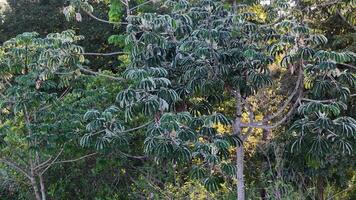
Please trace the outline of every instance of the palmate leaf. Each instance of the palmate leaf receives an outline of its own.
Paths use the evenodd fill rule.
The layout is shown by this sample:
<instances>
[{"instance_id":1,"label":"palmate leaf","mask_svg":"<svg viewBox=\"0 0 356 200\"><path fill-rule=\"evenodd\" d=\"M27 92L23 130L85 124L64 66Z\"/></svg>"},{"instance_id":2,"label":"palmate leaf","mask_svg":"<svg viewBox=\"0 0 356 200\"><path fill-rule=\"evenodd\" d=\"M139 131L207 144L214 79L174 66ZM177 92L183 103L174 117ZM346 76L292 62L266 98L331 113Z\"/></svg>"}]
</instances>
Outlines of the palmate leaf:
<instances>
[{"instance_id":1,"label":"palmate leaf","mask_svg":"<svg viewBox=\"0 0 356 200\"><path fill-rule=\"evenodd\" d=\"M308 47L303 47L305 48L302 48L298 50L298 54L300 57L301 58L305 60L307 60L313 57L314 53L314 50Z\"/></svg>"},{"instance_id":2,"label":"palmate leaf","mask_svg":"<svg viewBox=\"0 0 356 200\"><path fill-rule=\"evenodd\" d=\"M136 100L137 96L136 92L132 89L126 89L126 90L119 92L119 93L116 98L116 100L121 108L125 108L127 106L131 104Z\"/></svg>"},{"instance_id":3,"label":"palmate leaf","mask_svg":"<svg viewBox=\"0 0 356 200\"><path fill-rule=\"evenodd\" d=\"M323 61L321 62L317 65L318 69L323 70L328 70L335 69L336 67L336 62L332 61Z\"/></svg>"},{"instance_id":4,"label":"palmate leaf","mask_svg":"<svg viewBox=\"0 0 356 200\"><path fill-rule=\"evenodd\" d=\"M160 106L161 105L159 99L157 99L157 97L152 96L150 97L146 100L141 103L143 103L143 107L142 112L146 115L151 116L149 115L154 115L158 110L159 112Z\"/></svg>"},{"instance_id":5,"label":"palmate leaf","mask_svg":"<svg viewBox=\"0 0 356 200\"><path fill-rule=\"evenodd\" d=\"M309 39L316 45L322 45L327 43L328 41L328 40L324 35L320 35L321 34L317 35L311 35Z\"/></svg>"},{"instance_id":6,"label":"palmate leaf","mask_svg":"<svg viewBox=\"0 0 356 200\"><path fill-rule=\"evenodd\" d=\"M230 146L229 142L221 139L217 139L214 141L214 145L220 150L227 150Z\"/></svg>"},{"instance_id":7,"label":"palmate leaf","mask_svg":"<svg viewBox=\"0 0 356 200\"><path fill-rule=\"evenodd\" d=\"M100 116L100 112L97 110L91 109L93 110L88 110L84 115L83 117L85 121L89 121L97 118Z\"/></svg>"},{"instance_id":8,"label":"palmate leaf","mask_svg":"<svg viewBox=\"0 0 356 200\"><path fill-rule=\"evenodd\" d=\"M160 88L159 92L158 93L158 97L159 97L166 100L167 102L172 103L178 102L180 99L179 95L178 94L175 90L171 89L164 88Z\"/></svg>"},{"instance_id":9,"label":"palmate leaf","mask_svg":"<svg viewBox=\"0 0 356 200\"><path fill-rule=\"evenodd\" d=\"M204 179L202 178L206 177L207 172L206 171L203 167L197 166L193 166L189 173L192 178L197 179Z\"/></svg>"},{"instance_id":10,"label":"palmate leaf","mask_svg":"<svg viewBox=\"0 0 356 200\"><path fill-rule=\"evenodd\" d=\"M213 114L207 117L204 123L205 123L205 126L210 127L213 125L220 124L221 124L226 126L231 124L231 121L222 114L220 113L213 113Z\"/></svg>"},{"instance_id":11,"label":"palmate leaf","mask_svg":"<svg viewBox=\"0 0 356 200\"><path fill-rule=\"evenodd\" d=\"M141 89L148 91L154 90L157 86L155 80L156 79L151 78L153 77L150 77L142 79L139 83L138 88Z\"/></svg>"},{"instance_id":12,"label":"palmate leaf","mask_svg":"<svg viewBox=\"0 0 356 200\"><path fill-rule=\"evenodd\" d=\"M176 148L173 153L174 155L174 159L179 162L182 163L189 161L190 161L192 156L191 157L191 153L190 151L187 147L183 146L180 146L176 147Z\"/></svg>"},{"instance_id":13,"label":"palmate leaf","mask_svg":"<svg viewBox=\"0 0 356 200\"><path fill-rule=\"evenodd\" d=\"M352 145L348 142L342 139L338 139L340 140L336 140L338 141L336 142L338 147L341 149L343 154L347 154L346 153L350 155L352 154L353 150Z\"/></svg>"},{"instance_id":14,"label":"palmate leaf","mask_svg":"<svg viewBox=\"0 0 356 200\"><path fill-rule=\"evenodd\" d=\"M156 148L158 142L155 137L149 136L148 138L147 136L144 142L144 152L148 154L153 154L155 152L155 148Z\"/></svg>"},{"instance_id":15,"label":"palmate leaf","mask_svg":"<svg viewBox=\"0 0 356 200\"><path fill-rule=\"evenodd\" d=\"M211 192L214 192L220 189L221 187L221 183L223 182L223 178L216 176L212 175L214 176L210 176L204 180L204 185L207 190Z\"/></svg>"},{"instance_id":16,"label":"palmate leaf","mask_svg":"<svg viewBox=\"0 0 356 200\"><path fill-rule=\"evenodd\" d=\"M126 79L137 80L141 80L145 78L147 78L149 73L144 69L135 68L131 68L127 70L124 73L124 75Z\"/></svg>"},{"instance_id":17,"label":"palmate leaf","mask_svg":"<svg viewBox=\"0 0 356 200\"><path fill-rule=\"evenodd\" d=\"M316 126L320 129L326 129L324 130L331 129L333 125L333 121L324 113L318 113L318 118L315 122Z\"/></svg>"},{"instance_id":18,"label":"palmate leaf","mask_svg":"<svg viewBox=\"0 0 356 200\"><path fill-rule=\"evenodd\" d=\"M212 136L216 135L217 134L217 130L214 128L207 127L203 126L199 131L199 134L203 135Z\"/></svg>"},{"instance_id":19,"label":"palmate leaf","mask_svg":"<svg viewBox=\"0 0 356 200\"><path fill-rule=\"evenodd\" d=\"M159 139L159 140L156 145L154 149L154 154L156 158L161 159L167 158L173 155L174 150L173 146L169 140L165 139Z\"/></svg>"},{"instance_id":20,"label":"palmate leaf","mask_svg":"<svg viewBox=\"0 0 356 200\"><path fill-rule=\"evenodd\" d=\"M333 121L333 122L335 125L337 132L338 132L347 137L351 137L349 136L355 137L356 135L356 120L350 117L341 117L334 120Z\"/></svg>"},{"instance_id":21,"label":"palmate leaf","mask_svg":"<svg viewBox=\"0 0 356 200\"><path fill-rule=\"evenodd\" d=\"M230 176L235 176L236 174L236 172L237 170L235 165L231 163L222 163L220 167L223 173L224 173Z\"/></svg>"},{"instance_id":22,"label":"palmate leaf","mask_svg":"<svg viewBox=\"0 0 356 200\"><path fill-rule=\"evenodd\" d=\"M184 128L180 128L180 129L177 133L178 138L182 140L183 141L193 141L193 142L197 140L197 133L192 130Z\"/></svg>"},{"instance_id":23,"label":"palmate leaf","mask_svg":"<svg viewBox=\"0 0 356 200\"><path fill-rule=\"evenodd\" d=\"M320 97L326 94L332 87L332 83L328 80L316 80L313 85L312 91L315 96Z\"/></svg>"},{"instance_id":24,"label":"palmate leaf","mask_svg":"<svg viewBox=\"0 0 356 200\"><path fill-rule=\"evenodd\" d=\"M349 85L350 88L355 88L356 86L356 75L355 75L351 73L346 72L342 72L339 77L340 82L342 82Z\"/></svg>"},{"instance_id":25,"label":"palmate leaf","mask_svg":"<svg viewBox=\"0 0 356 200\"><path fill-rule=\"evenodd\" d=\"M316 135L318 136L313 137L310 149L308 153L316 155L322 155L330 151L330 145L327 139L320 135Z\"/></svg>"}]
</instances>

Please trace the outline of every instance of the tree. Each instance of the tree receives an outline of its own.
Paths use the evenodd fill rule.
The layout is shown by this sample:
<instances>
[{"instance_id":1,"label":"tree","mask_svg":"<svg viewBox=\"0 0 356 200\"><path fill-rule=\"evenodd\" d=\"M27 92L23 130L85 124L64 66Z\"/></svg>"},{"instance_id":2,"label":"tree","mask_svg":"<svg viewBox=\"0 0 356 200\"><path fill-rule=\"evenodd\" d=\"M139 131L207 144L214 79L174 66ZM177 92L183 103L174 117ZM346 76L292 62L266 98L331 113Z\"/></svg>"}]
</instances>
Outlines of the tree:
<instances>
[{"instance_id":1,"label":"tree","mask_svg":"<svg viewBox=\"0 0 356 200\"><path fill-rule=\"evenodd\" d=\"M225 175L236 173L238 199L244 199L243 157L244 153L243 143L252 132L254 128L271 129L280 125L295 113L296 108L301 105L300 110L308 107L306 95L317 101L323 101L327 98L344 101L350 97L350 91L355 81L354 75L347 70L338 70L339 65L356 60L352 52L330 52L318 49L318 45L328 42L324 36L312 33L306 25L294 19L292 15L276 16L279 10L287 9L290 5L282 1L276 1L266 9L268 16L267 21L259 22L254 14L242 5L229 6L217 1L178 2L166 1L161 5L169 11L159 14L151 13L133 14L127 2L121 3L126 6L127 33L126 44L129 48L130 64L123 77L132 83L129 88L119 93L117 99L117 104L106 114L111 115L120 110L125 111L125 121L133 120L136 115L145 115L148 119L148 123L136 128L149 127L145 141L145 151L161 162L186 163L193 159L198 161L192 168L192 176L202 180L209 190L217 190ZM264 119L256 122L247 99L255 95L259 89L274 84L268 67L280 57L283 57L280 67L286 67L295 77L297 83L275 114L263 113ZM96 130L102 130L110 120L102 119L97 111L91 111L86 114L90 120L88 134L82 142L86 143ZM126 132L124 126L125 122L115 121L112 130L103 132L100 140L109 142L108 138ZM231 101L235 106L235 114L228 116L218 111L222 101ZM321 107L313 107L309 112L319 120L324 120L326 113ZM343 120L339 118L334 122L349 127L354 131L354 119ZM215 128L219 125L226 127L228 133L219 133ZM249 120L243 121L242 116L243 112L249 112ZM236 156L230 153L229 149L237 145ZM93 11L89 4L84 4L88 13ZM324 125L316 123L317 129L325 129ZM333 84L335 92L326 93ZM340 106L336 108L335 114L339 113ZM338 142L329 138L325 138L330 142ZM237 165L231 164L234 159Z\"/></svg>"},{"instance_id":2,"label":"tree","mask_svg":"<svg viewBox=\"0 0 356 200\"><path fill-rule=\"evenodd\" d=\"M251 7L241 4L225 4L221 1L209 0L199 1L168 1L160 2L146 1L142 3L114 0L110 1L109 21L94 16L90 1L72 0L70 6L64 9L67 18L81 20L80 10L98 21L116 26L126 26L126 34L109 37L110 42L121 45L125 41L124 52L97 53L86 53L78 46L71 43L76 40L73 32L52 35L43 40L25 34L12 41L19 46L5 46L4 64L5 74L15 74L18 79L13 79L4 91L5 98L16 96L16 91L21 91L20 99L15 99L13 108L11 102L5 105L14 111L16 117L26 123L27 129L18 124L20 134L23 129L31 136L37 131L36 122L40 126L50 124L51 120L38 119L39 104L45 100L54 99L56 95L46 95L55 92L59 95L57 87L44 88L44 85L60 80L65 75L74 75L80 72L103 77L119 82L125 89L118 93L115 104L105 109L90 109L84 116L87 132L80 140L81 146L93 146L100 150L104 150L112 143L127 146L131 134L145 129L143 148L146 154L160 164L164 171L180 170L180 173L201 181L208 190L213 192L218 190L224 182L237 184L236 193L238 199L245 199L244 160L244 144L259 128L265 132L284 124L289 120L293 121L290 131L298 139L293 146L308 151L313 157L322 158L326 150L340 150L351 154L351 144L355 130L355 121L347 112L343 112L347 101L354 95L355 75L348 70L355 68L349 64L355 61L355 54L351 52L322 51L319 47L327 42L326 37L312 31L305 22L303 14L297 16L289 12L292 5L285 1L276 1L263 7ZM251 102L263 90L278 83L280 79L271 73L273 67L284 70L284 75L288 75L295 84L291 91L281 90L285 97L284 103L277 104L276 112L272 113L267 109L254 108ZM113 75L94 71L85 66L85 55L97 55L108 56L121 54L129 56L125 73ZM28 178L42 183L40 173L33 171ZM35 151L28 156L30 161L41 165L36 156L41 152ZM155 5L152 12L139 12L142 7L151 3ZM37 136L29 143L36 147L46 139ZM146 156L135 156L129 155L120 149L118 153L138 159L146 159ZM12 71L17 65L24 66L24 74ZM27 91L41 92L40 99ZM37 197L43 199L44 192L35 192ZM13 82L22 90L12 88ZM300 9L298 4L293 10ZM50 159L56 163L57 158ZM263 12L257 14L256 9ZM19 59L19 63L11 64ZM44 184L39 185L44 190Z\"/></svg>"},{"instance_id":3,"label":"tree","mask_svg":"<svg viewBox=\"0 0 356 200\"><path fill-rule=\"evenodd\" d=\"M63 152L68 144L75 140L76 135L74 134L78 121L69 122L61 119L53 111L70 89L69 82L77 77L79 72L74 66L83 61L82 48L74 44L83 37L75 35L74 31L65 31L61 33L50 34L44 39L38 38L38 33L24 33L6 42L1 47L0 69L1 79L0 85L1 129L1 139L2 145L0 162L14 171L14 176L18 175L22 177L31 184L36 199L46 200L45 172L56 164L74 162L94 155L94 153L67 160L61 159ZM71 131L61 133L61 129L66 129Z\"/></svg>"}]
</instances>

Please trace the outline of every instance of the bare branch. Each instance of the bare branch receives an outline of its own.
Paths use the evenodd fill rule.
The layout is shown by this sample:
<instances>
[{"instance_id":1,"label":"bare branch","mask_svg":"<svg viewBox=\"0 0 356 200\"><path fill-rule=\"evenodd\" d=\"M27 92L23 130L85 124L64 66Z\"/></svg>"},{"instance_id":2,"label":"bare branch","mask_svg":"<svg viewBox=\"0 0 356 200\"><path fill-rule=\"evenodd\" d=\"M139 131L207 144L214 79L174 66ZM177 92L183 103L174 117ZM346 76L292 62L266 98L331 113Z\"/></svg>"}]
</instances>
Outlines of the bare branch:
<instances>
[{"instance_id":1,"label":"bare branch","mask_svg":"<svg viewBox=\"0 0 356 200\"><path fill-rule=\"evenodd\" d=\"M119 151L119 153L129 158L132 158L141 160L147 158L147 156L138 156L130 155L121 151Z\"/></svg>"},{"instance_id":2,"label":"bare branch","mask_svg":"<svg viewBox=\"0 0 356 200\"><path fill-rule=\"evenodd\" d=\"M335 99L331 99L317 100L305 98L301 98L302 101L316 102L319 103L332 103L338 101L338 99L334 98ZM355 94L350 94L350 97L352 97L356 96L356 92Z\"/></svg>"},{"instance_id":3,"label":"bare branch","mask_svg":"<svg viewBox=\"0 0 356 200\"><path fill-rule=\"evenodd\" d=\"M340 9L339 11L337 8L336 13L350 28L352 28L353 31L356 31L356 26L355 26L348 21L345 16L343 16L341 12L340 13Z\"/></svg>"},{"instance_id":4,"label":"bare branch","mask_svg":"<svg viewBox=\"0 0 356 200\"><path fill-rule=\"evenodd\" d=\"M249 113L249 123L253 123L255 117L251 106L245 99L241 98L243 103L246 107ZM245 134L242 135L241 138L242 141L245 141L252 133L253 128L251 127L249 127Z\"/></svg>"},{"instance_id":5,"label":"bare branch","mask_svg":"<svg viewBox=\"0 0 356 200\"><path fill-rule=\"evenodd\" d=\"M337 64L350 68L354 70L356 70L356 67L352 65L343 63L337 63Z\"/></svg>"},{"instance_id":6,"label":"bare branch","mask_svg":"<svg viewBox=\"0 0 356 200\"><path fill-rule=\"evenodd\" d=\"M148 122L140 126L134 128L121 131L120 133L126 133L138 130L147 126L153 122L154 121L149 121L151 122Z\"/></svg>"},{"instance_id":7,"label":"bare branch","mask_svg":"<svg viewBox=\"0 0 356 200\"><path fill-rule=\"evenodd\" d=\"M93 71L89 69L83 67L79 67L79 69L83 72L85 72L96 76L100 76L108 78L113 80L120 81L125 81L126 79L118 77L108 75Z\"/></svg>"},{"instance_id":8,"label":"bare branch","mask_svg":"<svg viewBox=\"0 0 356 200\"><path fill-rule=\"evenodd\" d=\"M52 157L48 160L40 164L33 169L36 170L40 169L44 167L47 167L40 173L42 174L49 169L52 164L53 166L53 163L57 160L64 150L64 148L61 148L61 149L54 159L52 160ZM50 162L51 160L51 163L48 162Z\"/></svg>"},{"instance_id":9,"label":"bare branch","mask_svg":"<svg viewBox=\"0 0 356 200\"><path fill-rule=\"evenodd\" d=\"M301 91L298 97L298 98L289 111L282 119L277 122L276 122L273 124L268 125L264 125L263 122L251 123L241 123L241 127L250 127L257 128L268 129L272 129L277 127L287 120L294 112L295 109L300 102L300 100L302 92Z\"/></svg>"},{"instance_id":10,"label":"bare branch","mask_svg":"<svg viewBox=\"0 0 356 200\"><path fill-rule=\"evenodd\" d=\"M140 7L149 3L153 2L153 0L149 0L145 2L135 6L129 9L130 11L130 12Z\"/></svg>"},{"instance_id":11,"label":"bare branch","mask_svg":"<svg viewBox=\"0 0 356 200\"><path fill-rule=\"evenodd\" d=\"M279 108L279 110L272 115L271 116L267 116L262 122L267 122L277 117L282 114L284 110L285 110L292 100L293 98L297 93L300 87L300 84L302 80L303 75L303 71L304 70L300 69L298 75L298 77L297 82L293 91L286 101L285 102L283 106Z\"/></svg>"},{"instance_id":12,"label":"bare branch","mask_svg":"<svg viewBox=\"0 0 356 200\"><path fill-rule=\"evenodd\" d=\"M0 163L3 163L9 166L14 169L23 174L28 178L31 179L31 177L29 173L30 172L28 172L17 164L11 161L4 159L0 159Z\"/></svg>"},{"instance_id":13,"label":"bare branch","mask_svg":"<svg viewBox=\"0 0 356 200\"><path fill-rule=\"evenodd\" d=\"M67 163L76 162L84 159L98 154L97 152L89 154L88 154L75 159L65 160L58 161L53 163L54 164L58 164Z\"/></svg>"},{"instance_id":14,"label":"bare branch","mask_svg":"<svg viewBox=\"0 0 356 200\"><path fill-rule=\"evenodd\" d=\"M116 55L127 54L126 52L117 52L103 53L87 52L85 53L81 53L81 55L94 56L112 56Z\"/></svg>"},{"instance_id":15,"label":"bare branch","mask_svg":"<svg viewBox=\"0 0 356 200\"><path fill-rule=\"evenodd\" d=\"M102 19L99 18L94 15L90 12L89 12L84 9L82 9L87 15L96 20L101 22L111 24L117 25L124 24L128 24L125 22L114 22Z\"/></svg>"}]
</instances>

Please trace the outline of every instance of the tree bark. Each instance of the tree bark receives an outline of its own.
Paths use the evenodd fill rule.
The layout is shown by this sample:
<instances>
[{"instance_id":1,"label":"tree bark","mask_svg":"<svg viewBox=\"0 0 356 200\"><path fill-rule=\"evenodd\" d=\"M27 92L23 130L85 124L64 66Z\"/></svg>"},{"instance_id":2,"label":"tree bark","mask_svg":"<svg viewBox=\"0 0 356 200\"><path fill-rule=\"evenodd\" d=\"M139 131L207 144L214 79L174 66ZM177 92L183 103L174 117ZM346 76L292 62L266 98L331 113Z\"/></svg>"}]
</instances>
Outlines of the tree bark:
<instances>
[{"instance_id":1,"label":"tree bark","mask_svg":"<svg viewBox=\"0 0 356 200\"><path fill-rule=\"evenodd\" d=\"M39 177L41 192L42 200L46 200L46 193L45 184L43 178L44 177L40 174L39 173Z\"/></svg>"},{"instance_id":2,"label":"tree bark","mask_svg":"<svg viewBox=\"0 0 356 200\"><path fill-rule=\"evenodd\" d=\"M236 155L237 157L236 163L237 167L237 200L245 200L245 194L244 177L244 148L242 143L237 149Z\"/></svg>"},{"instance_id":3,"label":"tree bark","mask_svg":"<svg viewBox=\"0 0 356 200\"><path fill-rule=\"evenodd\" d=\"M41 197L37 184L36 177L35 179L35 174L33 169L31 166L31 174L30 181L32 188L33 188L36 199L37 200L42 200Z\"/></svg>"},{"instance_id":4,"label":"tree bark","mask_svg":"<svg viewBox=\"0 0 356 200\"><path fill-rule=\"evenodd\" d=\"M318 200L322 200L326 199L324 197L324 183L323 178L319 176L318 178L317 176L316 191L316 195L315 199Z\"/></svg>"},{"instance_id":5,"label":"tree bark","mask_svg":"<svg viewBox=\"0 0 356 200\"><path fill-rule=\"evenodd\" d=\"M245 196L244 177L244 151L243 142L244 138L242 136L241 122L242 112L242 106L243 104L241 95L239 91L236 91L235 95L236 101L236 116L233 129L234 129L234 134L238 135L241 138L242 142L237 148L236 151L236 160L237 176L236 174L237 182L237 200L245 200Z\"/></svg>"}]
</instances>

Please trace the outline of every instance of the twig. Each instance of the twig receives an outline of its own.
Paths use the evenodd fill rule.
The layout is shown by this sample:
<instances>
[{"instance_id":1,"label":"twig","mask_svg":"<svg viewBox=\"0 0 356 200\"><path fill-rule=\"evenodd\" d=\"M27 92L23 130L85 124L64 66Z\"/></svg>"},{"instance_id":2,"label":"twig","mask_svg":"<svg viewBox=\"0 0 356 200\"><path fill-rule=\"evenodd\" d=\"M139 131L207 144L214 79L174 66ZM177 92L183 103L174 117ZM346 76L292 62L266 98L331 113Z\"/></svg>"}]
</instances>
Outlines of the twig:
<instances>
[{"instance_id":1,"label":"twig","mask_svg":"<svg viewBox=\"0 0 356 200\"><path fill-rule=\"evenodd\" d=\"M337 8L336 13L349 27L350 25L350 29L351 27L353 31L356 31L356 26L355 26L348 21L341 13L340 10L339 11Z\"/></svg>"},{"instance_id":2,"label":"twig","mask_svg":"<svg viewBox=\"0 0 356 200\"><path fill-rule=\"evenodd\" d=\"M128 24L125 22L114 22L102 19L99 18L94 15L90 12L89 12L84 9L82 9L84 12L92 18L98 21L105 23L117 25L124 24Z\"/></svg>"},{"instance_id":3,"label":"twig","mask_svg":"<svg viewBox=\"0 0 356 200\"><path fill-rule=\"evenodd\" d=\"M118 52L102 53L89 52L85 53L81 53L80 55L95 56L111 56L123 54L128 54L125 52Z\"/></svg>"},{"instance_id":4,"label":"twig","mask_svg":"<svg viewBox=\"0 0 356 200\"><path fill-rule=\"evenodd\" d=\"M302 91L300 93L297 100L296 101L293 105L292 107L286 115L279 121L269 125L265 125L261 122L253 123L241 123L241 127L250 127L257 128L268 129L272 129L277 127L287 120L293 113L295 109L299 103Z\"/></svg>"},{"instance_id":5,"label":"twig","mask_svg":"<svg viewBox=\"0 0 356 200\"><path fill-rule=\"evenodd\" d=\"M118 77L108 75L93 71L89 69L83 67L79 67L80 70L82 71L93 75L105 77L113 80L120 81L125 81L126 79Z\"/></svg>"},{"instance_id":6,"label":"twig","mask_svg":"<svg viewBox=\"0 0 356 200\"><path fill-rule=\"evenodd\" d=\"M142 6L152 2L152 0L149 0L145 2L135 6L128 10L132 11Z\"/></svg>"},{"instance_id":7,"label":"twig","mask_svg":"<svg viewBox=\"0 0 356 200\"><path fill-rule=\"evenodd\" d=\"M279 116L286 108L292 100L294 96L295 96L299 89L300 85L303 76L303 72L300 68L299 72L297 82L293 91L284 104L279 110L272 115L271 116L267 116L262 122L267 122Z\"/></svg>"},{"instance_id":8,"label":"twig","mask_svg":"<svg viewBox=\"0 0 356 200\"><path fill-rule=\"evenodd\" d=\"M128 133L129 132L138 130L147 126L153 122L154 121L149 121L151 122L148 122L140 126L134 128L121 131L120 133Z\"/></svg>"},{"instance_id":9,"label":"twig","mask_svg":"<svg viewBox=\"0 0 356 200\"><path fill-rule=\"evenodd\" d=\"M4 159L0 159L0 163L1 162L9 166L22 173L28 178L31 179L31 177L29 173L25 171L27 170L23 169L15 163L11 161Z\"/></svg>"},{"instance_id":10,"label":"twig","mask_svg":"<svg viewBox=\"0 0 356 200\"><path fill-rule=\"evenodd\" d=\"M65 160L55 162L52 164L58 164L67 163L76 162L84 159L98 154L97 152L89 154L86 155L75 159Z\"/></svg>"},{"instance_id":11,"label":"twig","mask_svg":"<svg viewBox=\"0 0 356 200\"><path fill-rule=\"evenodd\" d=\"M337 64L350 68L354 70L356 70L356 67L352 65L343 63L337 63Z\"/></svg>"}]
</instances>

